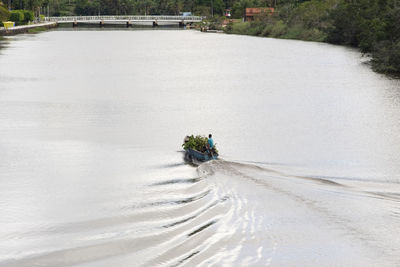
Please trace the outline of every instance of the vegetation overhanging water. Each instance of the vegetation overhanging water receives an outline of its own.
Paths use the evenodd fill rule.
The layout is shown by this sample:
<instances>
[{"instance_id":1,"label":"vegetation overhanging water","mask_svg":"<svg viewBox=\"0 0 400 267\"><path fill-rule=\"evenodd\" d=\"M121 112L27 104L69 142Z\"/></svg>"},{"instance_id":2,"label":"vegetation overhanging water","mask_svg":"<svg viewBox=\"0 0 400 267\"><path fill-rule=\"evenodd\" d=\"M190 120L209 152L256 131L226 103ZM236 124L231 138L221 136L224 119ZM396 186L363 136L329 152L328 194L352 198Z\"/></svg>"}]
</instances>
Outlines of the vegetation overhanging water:
<instances>
[{"instance_id":1,"label":"vegetation overhanging water","mask_svg":"<svg viewBox=\"0 0 400 267\"><path fill-rule=\"evenodd\" d=\"M176 15L184 11L190 11L194 14L209 17L211 28L223 28L228 33L314 41L320 41L357 47L364 53L371 55L373 69L378 72L396 75L400 75L400 4L398 0L362 0L358 1L344 0L312 0L308 1L280 0L271 1L255 0L159 0L152 1L124 0L113 2L106 0L98 0L94 1L80 0L73 1L69 0L53 0L41 1L9 1L9 8L33 10L37 16L41 12L51 16L80 15L93 15L162 14ZM275 11L271 14L260 14L251 21L241 22L232 22L226 25L226 19L223 15L226 9L232 10L232 18L241 20L246 17L246 7L272 7ZM11 16L0 0L0 21L7 20ZM26 22L26 17L31 17L30 12L13 12L14 17Z\"/></svg>"}]
</instances>

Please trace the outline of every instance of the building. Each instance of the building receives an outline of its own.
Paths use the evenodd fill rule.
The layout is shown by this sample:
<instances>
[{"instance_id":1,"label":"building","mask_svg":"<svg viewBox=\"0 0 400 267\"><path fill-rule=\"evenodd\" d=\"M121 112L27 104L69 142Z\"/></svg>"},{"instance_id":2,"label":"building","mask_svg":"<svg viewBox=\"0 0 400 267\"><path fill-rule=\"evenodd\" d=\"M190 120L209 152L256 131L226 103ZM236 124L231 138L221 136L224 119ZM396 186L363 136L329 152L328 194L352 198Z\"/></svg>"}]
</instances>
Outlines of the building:
<instances>
[{"instance_id":1,"label":"building","mask_svg":"<svg viewBox=\"0 0 400 267\"><path fill-rule=\"evenodd\" d=\"M192 13L190 12L180 12L180 16L192 16Z\"/></svg>"},{"instance_id":2,"label":"building","mask_svg":"<svg viewBox=\"0 0 400 267\"><path fill-rule=\"evenodd\" d=\"M253 18L258 15L265 14L273 14L274 12L274 8L246 8L245 20L247 21L251 21L255 19Z\"/></svg>"}]
</instances>

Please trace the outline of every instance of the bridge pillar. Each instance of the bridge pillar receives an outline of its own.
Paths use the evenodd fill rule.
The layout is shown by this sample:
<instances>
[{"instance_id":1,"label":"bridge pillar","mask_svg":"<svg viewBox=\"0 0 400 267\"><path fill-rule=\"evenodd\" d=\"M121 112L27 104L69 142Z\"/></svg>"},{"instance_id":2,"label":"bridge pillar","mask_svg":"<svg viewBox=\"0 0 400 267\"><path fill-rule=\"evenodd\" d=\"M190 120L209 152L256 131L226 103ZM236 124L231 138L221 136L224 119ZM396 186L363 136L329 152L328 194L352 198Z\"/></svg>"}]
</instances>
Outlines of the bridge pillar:
<instances>
[{"instance_id":1,"label":"bridge pillar","mask_svg":"<svg viewBox=\"0 0 400 267\"><path fill-rule=\"evenodd\" d=\"M153 27L158 27L159 26L157 21L153 21Z\"/></svg>"},{"instance_id":2,"label":"bridge pillar","mask_svg":"<svg viewBox=\"0 0 400 267\"><path fill-rule=\"evenodd\" d=\"M99 24L101 26L99 27L104 27L104 21L102 19Z\"/></svg>"},{"instance_id":3,"label":"bridge pillar","mask_svg":"<svg viewBox=\"0 0 400 267\"><path fill-rule=\"evenodd\" d=\"M73 27L77 27L78 25L77 21L74 21L72 24Z\"/></svg>"},{"instance_id":4,"label":"bridge pillar","mask_svg":"<svg viewBox=\"0 0 400 267\"><path fill-rule=\"evenodd\" d=\"M132 25L131 21L127 21L126 24L127 29L128 28L133 26Z\"/></svg>"}]
</instances>

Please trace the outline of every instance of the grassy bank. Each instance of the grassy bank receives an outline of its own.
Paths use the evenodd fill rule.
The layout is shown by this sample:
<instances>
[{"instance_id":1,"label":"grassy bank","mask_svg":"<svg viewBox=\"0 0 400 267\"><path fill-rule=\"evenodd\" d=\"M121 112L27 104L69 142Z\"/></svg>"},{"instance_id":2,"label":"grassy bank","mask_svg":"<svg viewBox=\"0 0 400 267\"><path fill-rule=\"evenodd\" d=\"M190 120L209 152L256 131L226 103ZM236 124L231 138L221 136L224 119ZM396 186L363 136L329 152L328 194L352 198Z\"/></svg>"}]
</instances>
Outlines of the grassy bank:
<instances>
[{"instance_id":1,"label":"grassy bank","mask_svg":"<svg viewBox=\"0 0 400 267\"><path fill-rule=\"evenodd\" d=\"M251 22L243 22L228 24L226 28L225 27L225 32L232 34L250 35L255 36L270 37L286 39L294 39L310 41L315 41L322 42L326 41L327 35L326 33L318 29L309 29L305 28L300 25L294 26L293 27L289 26L281 20L277 20L279 21L269 23L265 23L257 21Z\"/></svg>"},{"instance_id":2,"label":"grassy bank","mask_svg":"<svg viewBox=\"0 0 400 267\"><path fill-rule=\"evenodd\" d=\"M49 29L47 28L42 26L40 27L32 28L27 31L27 33L33 33L31 34L37 33L44 32L42 31L46 31Z\"/></svg>"}]
</instances>

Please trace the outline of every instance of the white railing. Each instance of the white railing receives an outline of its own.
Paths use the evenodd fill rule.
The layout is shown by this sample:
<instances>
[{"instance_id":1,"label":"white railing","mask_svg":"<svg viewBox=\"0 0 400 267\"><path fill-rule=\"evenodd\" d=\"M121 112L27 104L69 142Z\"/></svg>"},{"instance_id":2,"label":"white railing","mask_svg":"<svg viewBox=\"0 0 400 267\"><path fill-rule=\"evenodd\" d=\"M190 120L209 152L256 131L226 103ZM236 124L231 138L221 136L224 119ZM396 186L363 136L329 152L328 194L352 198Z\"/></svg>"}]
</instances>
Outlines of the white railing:
<instances>
[{"instance_id":1,"label":"white railing","mask_svg":"<svg viewBox=\"0 0 400 267\"><path fill-rule=\"evenodd\" d=\"M163 22L161 21L188 22L201 22L203 19L203 17L197 16L66 16L62 17L45 17L45 21L54 22L79 22L102 21L129 21L136 22L156 21Z\"/></svg>"}]
</instances>

